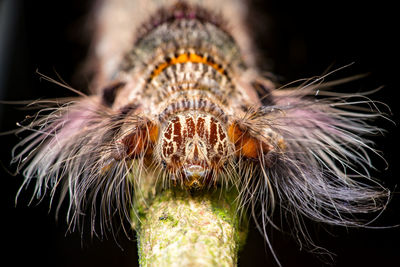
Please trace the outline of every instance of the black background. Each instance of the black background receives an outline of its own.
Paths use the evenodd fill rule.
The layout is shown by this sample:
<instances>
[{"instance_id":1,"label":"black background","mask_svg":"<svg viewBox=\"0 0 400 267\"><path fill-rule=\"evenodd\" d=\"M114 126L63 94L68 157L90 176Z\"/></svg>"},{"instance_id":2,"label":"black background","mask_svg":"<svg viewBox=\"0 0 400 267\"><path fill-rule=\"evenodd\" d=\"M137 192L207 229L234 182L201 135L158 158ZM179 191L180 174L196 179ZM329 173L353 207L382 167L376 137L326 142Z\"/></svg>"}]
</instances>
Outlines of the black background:
<instances>
[{"instance_id":1,"label":"black background","mask_svg":"<svg viewBox=\"0 0 400 267\"><path fill-rule=\"evenodd\" d=\"M312 1L270 1L252 0L250 8L251 12L248 20L255 35L255 41L260 50L259 64L267 70L274 72L281 83L322 74L328 68L334 69L354 62L352 66L341 72L336 78L362 73L371 73L368 77L349 85L352 91L371 90L383 85L383 89L375 94L373 98L388 104L392 111L391 120L399 122L398 87L398 44L395 40L399 32L395 5L385 1ZM9 40L0 40L11 45L7 47L8 62L0 62L6 69L2 89L2 99L12 101L73 95L67 90L40 80L36 70L53 78L57 77L55 71L68 83L82 91L88 86L89 77L78 73L87 51L89 35L84 33L85 15L91 5L88 0L46 1L15 1L15 11ZM136 244L124 237L118 239L119 247L111 236L105 240L101 241L86 234L82 240L79 233L66 234L67 226L63 216L56 223L54 210L49 211L48 198L38 205L27 206L29 192L24 193L16 207L13 200L22 181L22 176L11 177L2 166L1 171L2 190L2 238L3 252L2 262L14 266L105 266L137 266ZM331 234L321 231L317 235L317 243L336 253L335 262L336 266L400 266L400 228L365 230L328 228ZM373 138L389 163L389 170L374 173L391 189L399 183L398 144L399 130L393 123L383 120L378 123L388 130L385 136ZM325 265L312 254L300 250L291 237L273 231L273 244L283 266L320 266ZM261 237L252 224L247 244L239 259L240 266L276 266ZM1 131L14 129L16 121L21 121L27 113L13 105L1 105ZM394 194L391 204L375 225L390 225L399 224L400 201L398 195ZM1 136L1 164L9 169L10 151L18 139L12 136ZM383 170L384 164L378 162L378 167Z\"/></svg>"}]
</instances>

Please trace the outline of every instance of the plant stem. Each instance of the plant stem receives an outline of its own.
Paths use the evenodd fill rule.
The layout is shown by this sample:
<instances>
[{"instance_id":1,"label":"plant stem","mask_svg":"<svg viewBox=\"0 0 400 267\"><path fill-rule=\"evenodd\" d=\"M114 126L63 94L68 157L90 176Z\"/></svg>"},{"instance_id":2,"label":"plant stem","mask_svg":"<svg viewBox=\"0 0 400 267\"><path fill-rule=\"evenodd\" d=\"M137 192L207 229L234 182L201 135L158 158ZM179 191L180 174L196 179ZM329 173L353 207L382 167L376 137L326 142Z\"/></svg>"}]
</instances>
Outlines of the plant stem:
<instances>
[{"instance_id":1,"label":"plant stem","mask_svg":"<svg viewBox=\"0 0 400 267\"><path fill-rule=\"evenodd\" d=\"M247 232L247 223L241 224L241 220L245 221L237 211L236 191L232 189L223 191L215 189L205 192L198 191L192 192L183 189L171 188L151 196L150 190L141 195L148 196L137 201L132 214L132 220L137 227L139 258L140 266L237 266L237 256L240 245L245 239Z\"/></svg>"}]
</instances>

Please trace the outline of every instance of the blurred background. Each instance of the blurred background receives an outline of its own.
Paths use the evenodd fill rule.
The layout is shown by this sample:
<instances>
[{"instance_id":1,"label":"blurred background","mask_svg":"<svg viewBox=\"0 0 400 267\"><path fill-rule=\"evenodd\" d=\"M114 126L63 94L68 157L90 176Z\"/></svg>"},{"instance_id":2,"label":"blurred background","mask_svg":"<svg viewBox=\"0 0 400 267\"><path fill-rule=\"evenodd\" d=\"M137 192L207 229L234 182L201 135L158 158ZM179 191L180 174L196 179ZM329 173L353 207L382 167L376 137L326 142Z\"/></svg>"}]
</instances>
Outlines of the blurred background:
<instances>
[{"instance_id":1,"label":"blurred background","mask_svg":"<svg viewBox=\"0 0 400 267\"><path fill-rule=\"evenodd\" d=\"M389 0L369 3L365 1L319 1L249 0L249 16L248 21L260 54L259 66L275 74L276 81L282 84L295 80L322 74L328 69L335 69L354 62L352 66L335 75L332 79L363 73L370 73L368 77L344 86L354 92L370 90L385 86L371 98L388 104L391 108L393 121L399 122L398 86L399 58L399 43L395 42L399 31L397 9ZM85 19L93 1L71 0L38 0L34 1L2 0L0 4L0 100L15 101L70 96L74 95L70 91L42 80L36 71L57 79L57 73L74 88L85 91L91 79L80 71L88 49L90 36ZM20 175L11 177L9 164L12 147L19 141L15 135L0 136L1 151L0 155L2 220L3 262L13 266L117 266L137 266L137 251L135 242L122 235L115 241L111 235L101 240L86 233L68 233L64 215L56 221L54 209L49 209L49 199L45 198L41 203L27 207L33 187L24 192L15 206L15 196L23 180ZM400 266L400 228L376 229L348 229L311 225L316 242L337 255L334 260L335 266ZM390 167L384 171L385 164L377 159L378 170L372 174L383 181L386 186L393 189L399 182L399 130L394 124L381 119L378 124L388 130L384 136L378 136L373 139L382 151ZM315 255L300 250L294 239L287 235L272 231L271 236L273 245L283 266L325 266ZM239 266L276 266L260 234L251 226L247 244L240 254ZM10 104L0 104L0 132L15 129L17 122L32 112L21 109L22 105ZM382 216L375 222L374 226L384 226L400 224L400 200L397 192Z\"/></svg>"}]
</instances>

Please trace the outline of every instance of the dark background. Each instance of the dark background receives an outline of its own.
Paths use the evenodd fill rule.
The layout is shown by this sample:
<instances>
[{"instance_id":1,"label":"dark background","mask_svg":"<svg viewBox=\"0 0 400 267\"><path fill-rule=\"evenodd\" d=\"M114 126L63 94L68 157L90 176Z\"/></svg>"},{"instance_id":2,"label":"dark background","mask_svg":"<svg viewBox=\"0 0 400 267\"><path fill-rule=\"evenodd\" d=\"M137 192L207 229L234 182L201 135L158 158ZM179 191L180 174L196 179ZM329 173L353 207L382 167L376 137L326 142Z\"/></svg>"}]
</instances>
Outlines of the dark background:
<instances>
[{"instance_id":1,"label":"dark background","mask_svg":"<svg viewBox=\"0 0 400 267\"><path fill-rule=\"evenodd\" d=\"M334 69L355 62L352 66L341 72L335 79L361 73L371 73L368 77L348 85L352 91L371 90L383 85L383 89L372 97L391 106L393 121L399 122L398 85L398 43L394 40L399 33L397 8L388 1L314 1L272 1L252 0L249 22L254 32L256 45L260 48L260 55L269 58L259 62L262 67L275 73L278 81L282 83L321 74L330 67ZM56 79L56 72L68 83L74 87L83 90L88 86L89 78L77 72L87 52L89 35L84 33L85 16L90 6L90 1L71 0L67 1L29 1L3 0L0 5L0 99L9 101L68 96L73 94L67 90L40 80L36 70ZM2 233L2 262L15 266L106 266L135 266L137 262L136 245L123 236L118 238L119 247L111 236L102 242L85 234L82 240L79 233L66 234L67 228L63 215L56 223L54 210L49 211L48 198L38 205L27 206L29 191L24 193L15 207L14 198L22 180L21 176L11 177L7 172L11 149L18 139L12 136L0 136L1 148ZM336 266L400 266L400 228L365 230L329 228L330 234L325 231L318 231L317 243L337 254L335 261ZM388 130L385 136L373 138L389 163L389 170L374 173L391 189L399 182L398 145L399 129L392 123L381 119L378 124ZM272 236L274 248L284 266L324 266L314 255L300 250L291 237L273 231ZM260 235L252 224L246 247L240 255L240 266L276 266ZM1 131L14 129L16 121L21 121L27 113L15 105L4 105L0 106ZM380 226L399 224L400 203L398 194L394 194L392 200L383 216L374 224ZM378 167L383 170L384 164L378 162ZM319 225L310 225L318 230Z\"/></svg>"}]
</instances>

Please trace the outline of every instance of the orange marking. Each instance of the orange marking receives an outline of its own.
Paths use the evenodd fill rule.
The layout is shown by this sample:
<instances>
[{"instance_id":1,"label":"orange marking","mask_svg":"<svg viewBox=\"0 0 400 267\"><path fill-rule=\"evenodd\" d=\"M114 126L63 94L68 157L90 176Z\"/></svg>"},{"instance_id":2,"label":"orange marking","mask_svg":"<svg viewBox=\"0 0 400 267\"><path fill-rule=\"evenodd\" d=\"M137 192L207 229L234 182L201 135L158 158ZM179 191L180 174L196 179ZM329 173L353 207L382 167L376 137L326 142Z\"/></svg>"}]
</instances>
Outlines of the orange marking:
<instances>
[{"instance_id":1,"label":"orange marking","mask_svg":"<svg viewBox=\"0 0 400 267\"><path fill-rule=\"evenodd\" d=\"M150 124L149 129L149 137L150 141L154 144L157 140L159 132L159 128L155 125L154 124Z\"/></svg>"},{"instance_id":2,"label":"orange marking","mask_svg":"<svg viewBox=\"0 0 400 267\"><path fill-rule=\"evenodd\" d=\"M242 139L241 145L242 155L245 155L246 157L253 158L257 158L258 156L259 149L260 143L259 141L253 138L244 136L243 141Z\"/></svg>"},{"instance_id":3,"label":"orange marking","mask_svg":"<svg viewBox=\"0 0 400 267\"><path fill-rule=\"evenodd\" d=\"M152 79L159 75L164 69L172 65L183 63L191 62L194 63L200 63L208 65L212 67L219 72L223 74L225 69L218 64L207 60L207 57L201 56L197 54L193 53L189 53L189 55L185 53L171 59L170 62L164 62L158 65L153 71L150 77Z\"/></svg>"},{"instance_id":4,"label":"orange marking","mask_svg":"<svg viewBox=\"0 0 400 267\"><path fill-rule=\"evenodd\" d=\"M154 144L157 140L159 130L157 126L150 122L146 124L138 127L134 132L127 136L121 142L126 146L127 150L127 155L129 155L132 159L142 154L148 155L152 153Z\"/></svg>"},{"instance_id":5,"label":"orange marking","mask_svg":"<svg viewBox=\"0 0 400 267\"><path fill-rule=\"evenodd\" d=\"M234 123L228 127L228 135L231 141L234 143L237 150L236 154L250 158L257 159L260 154L265 154L272 150L272 146L263 142L252 136L238 125Z\"/></svg>"}]
</instances>

